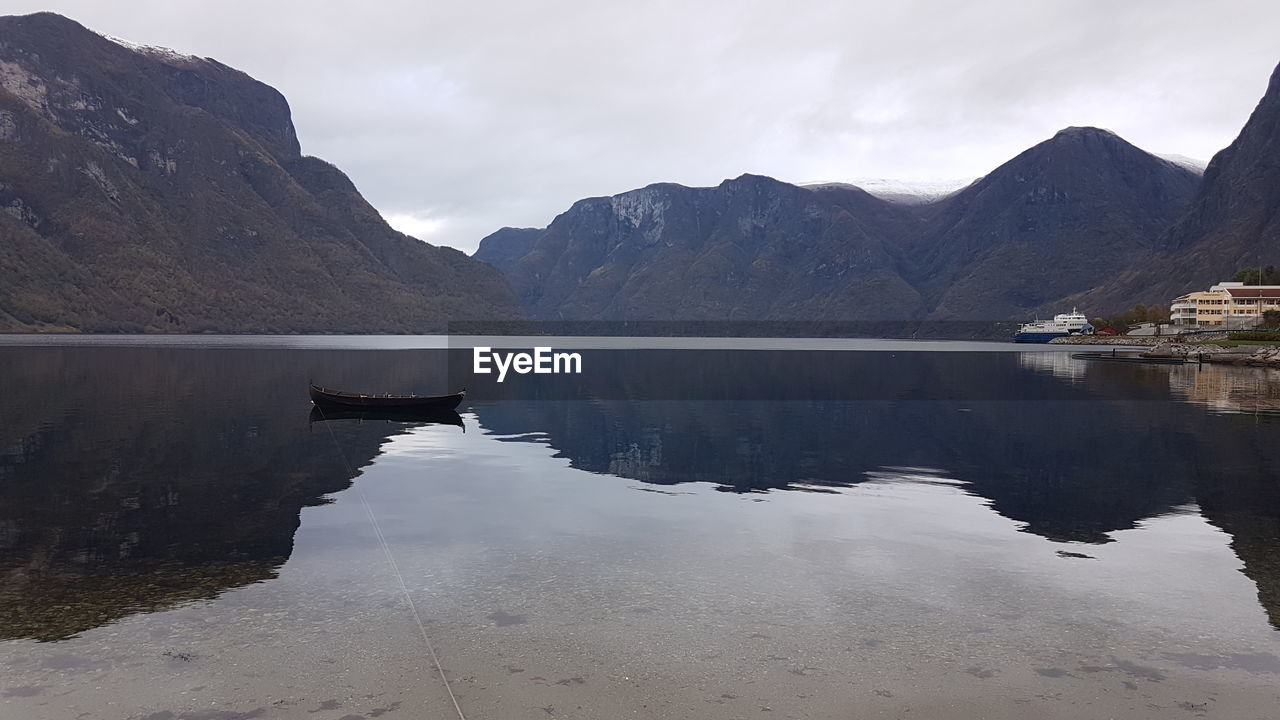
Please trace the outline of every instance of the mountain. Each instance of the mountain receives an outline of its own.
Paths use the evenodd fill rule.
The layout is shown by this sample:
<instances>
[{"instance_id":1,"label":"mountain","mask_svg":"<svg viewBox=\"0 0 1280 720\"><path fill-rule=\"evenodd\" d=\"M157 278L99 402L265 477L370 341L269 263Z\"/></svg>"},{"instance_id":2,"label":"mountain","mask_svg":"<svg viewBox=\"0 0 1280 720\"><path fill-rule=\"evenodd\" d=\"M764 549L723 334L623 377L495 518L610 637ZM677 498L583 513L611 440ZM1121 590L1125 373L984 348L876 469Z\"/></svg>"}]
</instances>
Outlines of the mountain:
<instances>
[{"instance_id":1,"label":"mountain","mask_svg":"<svg viewBox=\"0 0 1280 720\"><path fill-rule=\"evenodd\" d=\"M472 257L477 260L487 263L505 272L511 268L520 259L531 251L542 233L542 229L534 228L519 228L505 227L487 237L488 243L483 242Z\"/></svg>"},{"instance_id":2,"label":"mountain","mask_svg":"<svg viewBox=\"0 0 1280 720\"><path fill-rule=\"evenodd\" d=\"M56 14L0 18L0 315L0 331L55 330L201 332L417 332L442 330L449 319L508 318L519 311L500 273L451 249L433 247L391 229L340 170L322 160L302 155L285 98L274 89L216 61L110 40Z\"/></svg>"},{"instance_id":3,"label":"mountain","mask_svg":"<svg viewBox=\"0 0 1280 720\"><path fill-rule=\"evenodd\" d=\"M1207 164L1205 161L1179 154L1173 153L1161 153L1156 155L1163 159L1186 168L1194 172L1199 175L1203 175Z\"/></svg>"},{"instance_id":4,"label":"mountain","mask_svg":"<svg viewBox=\"0 0 1280 720\"><path fill-rule=\"evenodd\" d=\"M541 232L504 230L483 239L475 256L503 269L528 313L540 319L819 320L982 321L1019 319L1096 285L1101 275L1151 253L1153 241L1188 205L1200 180L1194 171L1142 151L1112 133L1094 128L1067 128L957 192L927 203L890 202L847 184L796 186L749 174L708 189L662 183L615 196L579 201Z\"/></svg>"},{"instance_id":5,"label":"mountain","mask_svg":"<svg viewBox=\"0 0 1280 720\"><path fill-rule=\"evenodd\" d=\"M1231 278L1240 267L1274 264L1280 254L1280 65L1272 73L1267 90L1237 138L1212 158L1205 171L1202 183L1187 212L1161 236L1150 254L1134 267L1079 297L1079 302L1100 307L1128 307L1138 302L1165 303L1178 295Z\"/></svg>"},{"instance_id":6,"label":"mountain","mask_svg":"<svg viewBox=\"0 0 1280 720\"><path fill-rule=\"evenodd\" d=\"M921 205L937 201L960 190L975 181L971 180L941 180L909 181L881 178L858 178L850 180L834 182L804 183L803 187L818 188L832 186L852 186L863 190L879 198L895 203L911 205Z\"/></svg>"},{"instance_id":7,"label":"mountain","mask_svg":"<svg viewBox=\"0 0 1280 720\"><path fill-rule=\"evenodd\" d=\"M1097 284L1099 277L1116 268L1127 268L1150 251L1158 235L1186 209L1201 179L1189 169L1140 150L1107 130L1072 127L1021 153L966 189L937 205L927 231L907 241L906 273L927 299L933 319L974 318L1004 319L1021 317L1039 308L1051 308L1065 297Z\"/></svg>"},{"instance_id":8,"label":"mountain","mask_svg":"<svg viewBox=\"0 0 1280 720\"><path fill-rule=\"evenodd\" d=\"M921 312L920 296L898 275L891 249L892 238L911 222L910 212L854 188L805 189L760 176L744 175L711 188L691 188L673 184L658 184L611 197L591 198L577 202L539 234L529 251L513 263L512 244L530 242L529 234L496 233L483 240L475 257L498 258L519 298L533 316L544 319L667 320L779 320L896 318Z\"/></svg>"}]
</instances>

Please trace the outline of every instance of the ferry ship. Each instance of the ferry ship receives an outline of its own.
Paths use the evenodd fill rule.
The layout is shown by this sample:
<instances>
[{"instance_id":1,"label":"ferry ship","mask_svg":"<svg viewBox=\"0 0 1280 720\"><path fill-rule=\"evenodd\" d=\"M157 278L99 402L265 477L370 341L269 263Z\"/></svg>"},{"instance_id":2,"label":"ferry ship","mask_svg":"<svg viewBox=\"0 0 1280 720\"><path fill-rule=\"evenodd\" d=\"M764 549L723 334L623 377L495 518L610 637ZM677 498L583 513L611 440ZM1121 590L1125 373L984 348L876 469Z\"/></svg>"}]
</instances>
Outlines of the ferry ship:
<instances>
[{"instance_id":1,"label":"ferry ship","mask_svg":"<svg viewBox=\"0 0 1280 720\"><path fill-rule=\"evenodd\" d=\"M1013 340L1019 343L1047 343L1054 338L1072 335L1092 335L1094 331L1086 316L1073 308L1071 313L1057 314L1052 321L1037 321L1021 325Z\"/></svg>"}]
</instances>

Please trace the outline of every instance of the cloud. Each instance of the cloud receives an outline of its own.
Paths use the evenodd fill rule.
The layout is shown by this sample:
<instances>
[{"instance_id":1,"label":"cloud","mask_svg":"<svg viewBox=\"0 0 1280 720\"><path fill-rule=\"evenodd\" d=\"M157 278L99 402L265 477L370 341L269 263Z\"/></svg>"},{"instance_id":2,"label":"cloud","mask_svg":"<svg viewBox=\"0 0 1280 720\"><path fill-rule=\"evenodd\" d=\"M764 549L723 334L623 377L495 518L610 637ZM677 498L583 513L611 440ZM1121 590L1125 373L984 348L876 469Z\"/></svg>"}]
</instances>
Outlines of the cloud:
<instances>
[{"instance_id":1,"label":"cloud","mask_svg":"<svg viewBox=\"0 0 1280 720\"><path fill-rule=\"evenodd\" d=\"M432 235L440 231L447 224L445 220L407 213L384 213L384 218L394 229L419 239L430 241Z\"/></svg>"},{"instance_id":2,"label":"cloud","mask_svg":"<svg viewBox=\"0 0 1280 720\"><path fill-rule=\"evenodd\" d=\"M9 13L52 8L110 35L218 58L278 88L289 98L304 151L338 164L386 216L431 221L414 235L470 251L482 236L502 226L543 226L578 198L619 192L659 180L706 185L750 171L793 181L859 177L902 179L976 177L1068 124L1106 126L1145 149L1206 159L1236 136L1278 60L1273 29L1280 24L1280 4L1255 0L1218 2L1047 0L1031 3L993 0L865 2L727 0L603 3L592 0L493 3L391 2L370 3L276 2L171 3L166 0L108 3L86 0L11 0Z\"/></svg>"}]
</instances>

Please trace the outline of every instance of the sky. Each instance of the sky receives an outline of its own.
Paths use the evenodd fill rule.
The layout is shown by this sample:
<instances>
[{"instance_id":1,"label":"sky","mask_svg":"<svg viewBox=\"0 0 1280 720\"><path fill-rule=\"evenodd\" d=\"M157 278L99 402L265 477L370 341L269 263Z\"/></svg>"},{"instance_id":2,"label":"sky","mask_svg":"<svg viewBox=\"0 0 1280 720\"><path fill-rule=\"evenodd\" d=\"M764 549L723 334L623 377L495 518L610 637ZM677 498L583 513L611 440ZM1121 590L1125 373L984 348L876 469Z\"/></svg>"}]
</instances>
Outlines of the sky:
<instances>
[{"instance_id":1,"label":"sky","mask_svg":"<svg viewBox=\"0 0 1280 720\"><path fill-rule=\"evenodd\" d=\"M482 237L504 226L542 227L580 198L614 194L660 181L707 186L749 172L797 183L875 179L933 183L977 178L1065 126L1106 127L1145 150L1207 160L1238 134L1280 59L1280 3L1269 1L1093 0L824 0L720 0L378 1L174 2L170 0L2 0L0 15L54 10L104 34L219 60L279 89L290 102L303 152L335 163L394 226L428 242L473 251Z\"/></svg>"}]
</instances>

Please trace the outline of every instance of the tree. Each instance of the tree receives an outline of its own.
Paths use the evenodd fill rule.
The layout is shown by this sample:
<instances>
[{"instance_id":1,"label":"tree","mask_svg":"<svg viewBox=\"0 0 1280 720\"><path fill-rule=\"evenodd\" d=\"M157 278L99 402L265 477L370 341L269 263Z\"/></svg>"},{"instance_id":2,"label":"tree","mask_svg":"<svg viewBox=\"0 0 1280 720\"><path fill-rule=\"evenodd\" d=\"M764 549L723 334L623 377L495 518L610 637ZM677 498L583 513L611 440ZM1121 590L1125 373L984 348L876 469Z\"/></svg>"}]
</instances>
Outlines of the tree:
<instances>
[{"instance_id":1,"label":"tree","mask_svg":"<svg viewBox=\"0 0 1280 720\"><path fill-rule=\"evenodd\" d=\"M1123 333L1131 326L1144 323L1169 323L1169 306L1147 306L1140 304L1129 310L1106 319L1095 319L1094 323L1095 327L1100 328L1109 325Z\"/></svg>"},{"instance_id":2,"label":"tree","mask_svg":"<svg viewBox=\"0 0 1280 720\"><path fill-rule=\"evenodd\" d=\"M1265 328L1280 328L1280 310L1268 310L1263 312L1262 321L1260 327Z\"/></svg>"},{"instance_id":3,"label":"tree","mask_svg":"<svg viewBox=\"0 0 1280 720\"><path fill-rule=\"evenodd\" d=\"M1269 265L1263 268L1255 267L1246 267L1241 269L1233 276L1232 280L1236 282L1242 282L1248 285L1265 285L1280 284L1280 269L1273 265Z\"/></svg>"}]
</instances>

